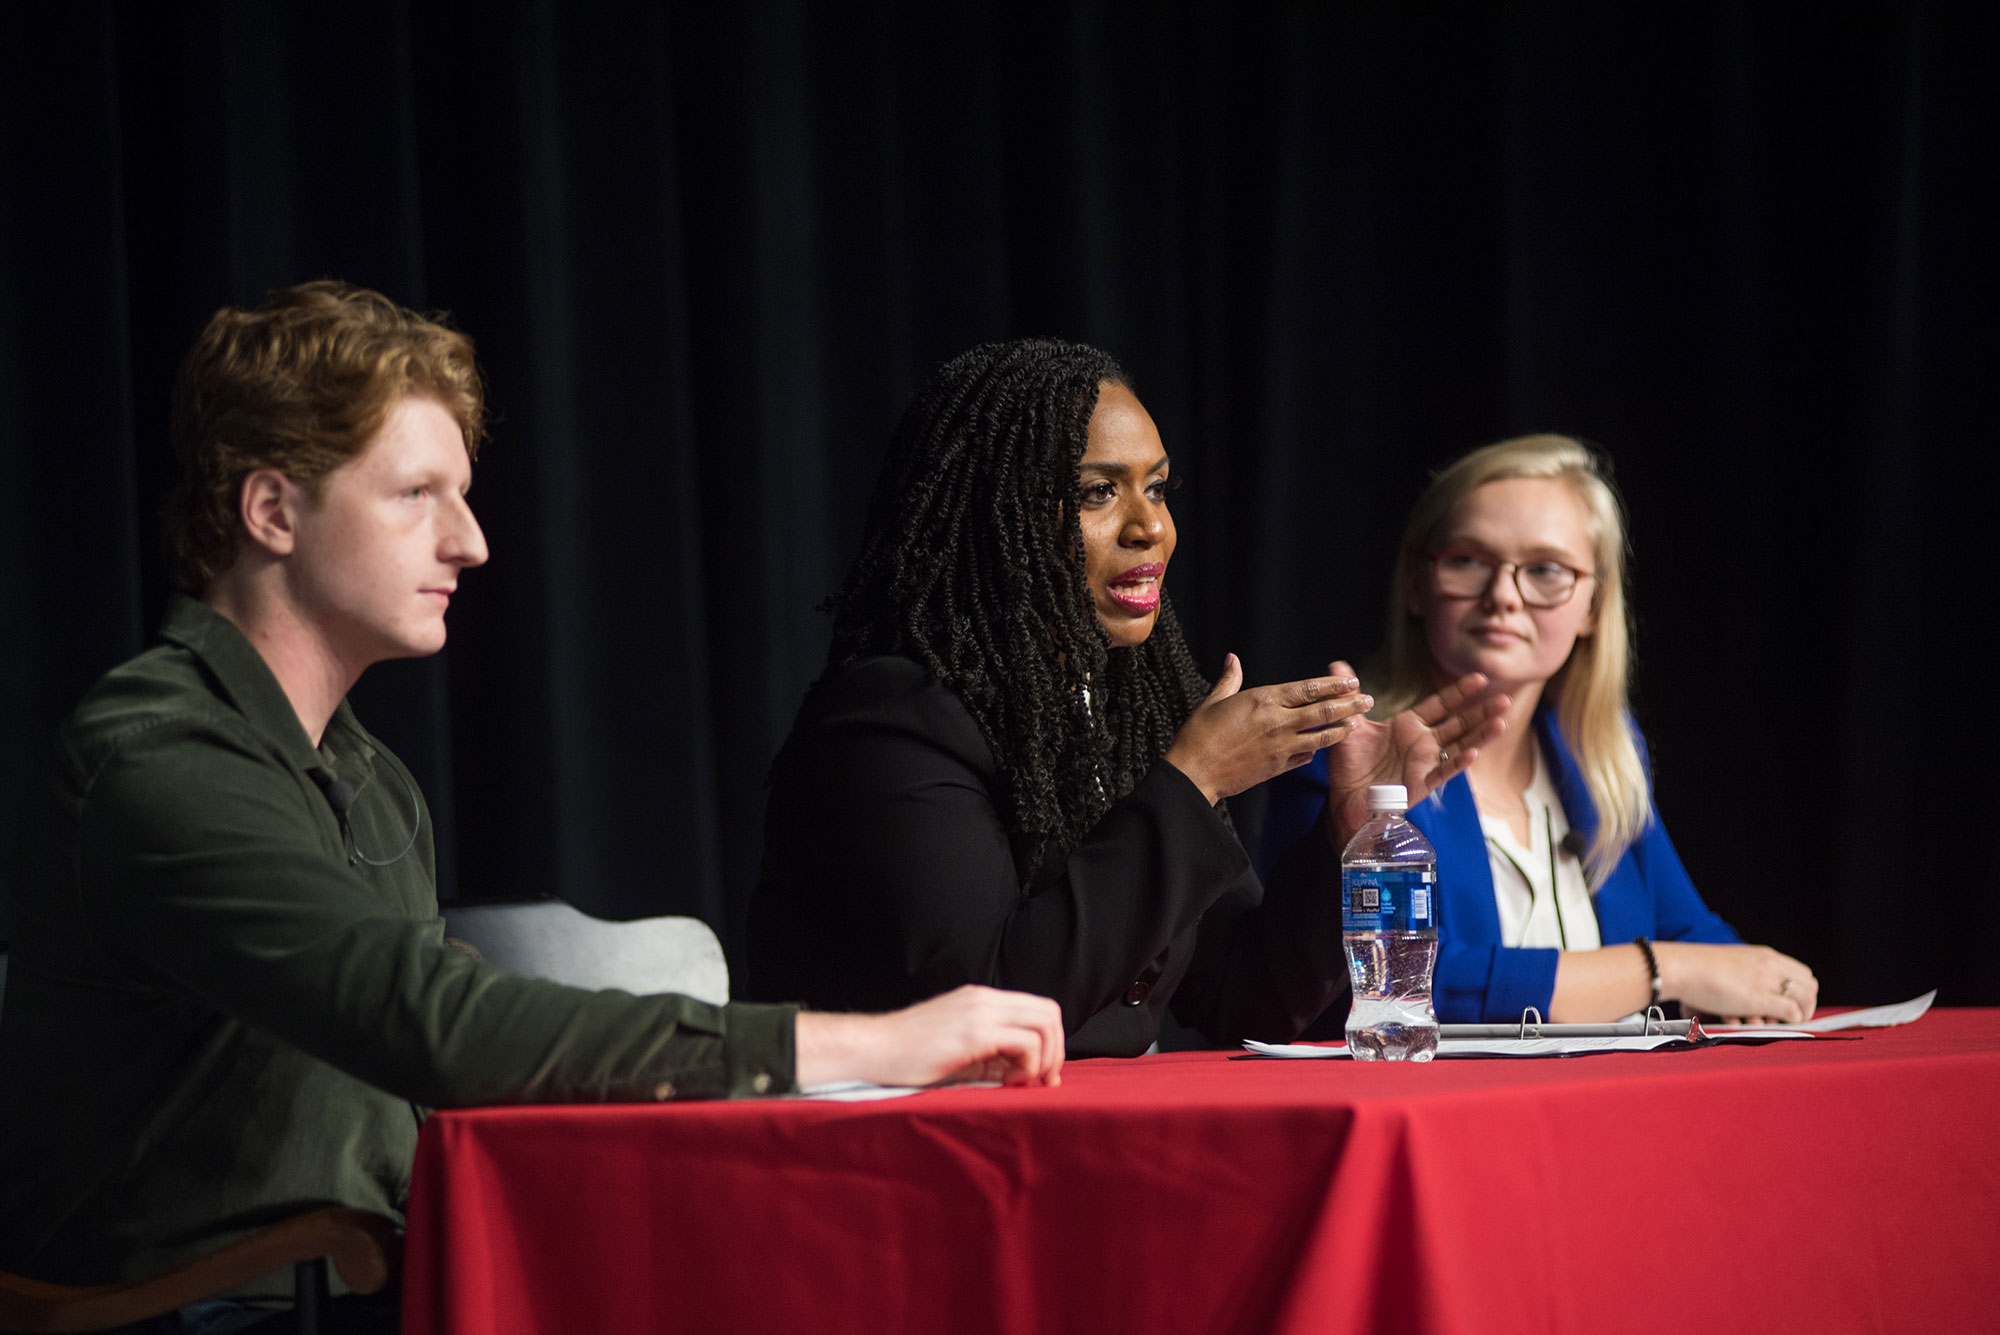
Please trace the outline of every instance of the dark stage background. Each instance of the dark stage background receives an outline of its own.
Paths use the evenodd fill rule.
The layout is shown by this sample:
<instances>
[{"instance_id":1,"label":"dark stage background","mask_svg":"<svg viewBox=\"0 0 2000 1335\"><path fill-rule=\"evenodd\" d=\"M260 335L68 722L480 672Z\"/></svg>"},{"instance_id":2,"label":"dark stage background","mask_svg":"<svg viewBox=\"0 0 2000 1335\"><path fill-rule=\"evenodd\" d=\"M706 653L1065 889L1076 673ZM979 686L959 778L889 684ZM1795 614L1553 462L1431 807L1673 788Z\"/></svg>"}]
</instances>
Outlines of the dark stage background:
<instances>
[{"instance_id":1,"label":"dark stage background","mask_svg":"<svg viewBox=\"0 0 2000 1335\"><path fill-rule=\"evenodd\" d=\"M725 5L173 3L0 4L0 808L12 812L56 722L95 676L142 645L166 592L155 541L172 368L210 311L305 277L341 276L454 315L478 340L500 418L473 496L496 554L456 601L446 654L371 672L356 706L423 779L439 823L445 896L557 894L605 915L698 913L736 950L759 851L763 775L826 644L819 604L845 568L888 428L923 370L977 340L1047 331L1100 343L1127 361L1185 476L1173 589L1203 663L1239 650L1256 682L1294 677L1377 644L1391 545L1426 471L1471 445L1533 428L1582 433L1612 451L1634 515L1640 718L1652 741L1660 805L1699 886L1742 931L1813 963L1829 1002L1886 1002L1938 985L1945 1003L2000 1003L1990 507L1980 445L1993 420L1995 33L1988 6Z\"/></svg>"}]
</instances>

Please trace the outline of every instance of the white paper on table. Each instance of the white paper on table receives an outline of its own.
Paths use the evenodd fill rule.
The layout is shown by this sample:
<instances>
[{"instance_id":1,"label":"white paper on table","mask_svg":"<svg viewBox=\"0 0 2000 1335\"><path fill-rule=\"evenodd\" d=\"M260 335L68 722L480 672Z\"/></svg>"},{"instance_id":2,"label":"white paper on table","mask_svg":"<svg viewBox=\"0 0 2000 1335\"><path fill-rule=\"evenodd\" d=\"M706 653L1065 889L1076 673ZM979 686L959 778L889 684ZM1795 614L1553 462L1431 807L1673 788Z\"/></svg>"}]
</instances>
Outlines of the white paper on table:
<instances>
[{"instance_id":1,"label":"white paper on table","mask_svg":"<svg viewBox=\"0 0 2000 1335\"><path fill-rule=\"evenodd\" d=\"M851 1080L826 1083L802 1089L791 1098L827 1101L856 1102L889 1099L920 1093L939 1088L970 1089L1000 1088L999 1081L971 1081L948 1085L918 1086L886 1086Z\"/></svg>"},{"instance_id":2,"label":"white paper on table","mask_svg":"<svg viewBox=\"0 0 2000 1335\"><path fill-rule=\"evenodd\" d=\"M1756 1026L1704 1025L1704 1030L1720 1038L1735 1034L1761 1034L1780 1031L1804 1031L1812 1033L1826 1033L1855 1028L1889 1027L1910 1023L1926 1014L1938 994L1933 990L1904 1003L1870 1008L1826 1016L1793 1025L1764 1027Z\"/></svg>"},{"instance_id":3,"label":"white paper on table","mask_svg":"<svg viewBox=\"0 0 2000 1335\"><path fill-rule=\"evenodd\" d=\"M1556 1056L1574 1053L1624 1051L1647 1051L1671 1044L1685 1044L1686 1040L1678 1036L1656 1034L1648 1036L1620 1036L1520 1039L1441 1039L1436 1050L1437 1057L1474 1056L1508 1056L1525 1057ZM1287 1059L1344 1059L1352 1057L1349 1047L1305 1044L1268 1044L1246 1039L1243 1047L1259 1055Z\"/></svg>"},{"instance_id":4,"label":"white paper on table","mask_svg":"<svg viewBox=\"0 0 2000 1335\"><path fill-rule=\"evenodd\" d=\"M1247 1050L1261 1056L1284 1059L1313 1059L1344 1058L1350 1055L1345 1045L1336 1047L1314 1044L1271 1044L1253 1040L1244 1040L1243 1047Z\"/></svg>"},{"instance_id":5,"label":"white paper on table","mask_svg":"<svg viewBox=\"0 0 2000 1335\"><path fill-rule=\"evenodd\" d=\"M1436 1052L1437 1058L1466 1057L1549 1057L1603 1052L1627 1052L1650 1051L1674 1045L1689 1046L1687 1039L1676 1034L1552 1037L1529 1039L1440 1039ZM1305 1044L1268 1044L1246 1039L1244 1048L1259 1055L1287 1059L1343 1059L1352 1057L1349 1047ZM1790 1038L1811 1039L1816 1035L1801 1030L1772 1028L1711 1035L1715 1041L1765 1041Z\"/></svg>"},{"instance_id":6,"label":"white paper on table","mask_svg":"<svg viewBox=\"0 0 2000 1335\"><path fill-rule=\"evenodd\" d=\"M790 1097L824 1101L857 1102L895 1098L922 1092L922 1087L897 1087L877 1085L862 1081L837 1081L805 1088Z\"/></svg>"}]
</instances>

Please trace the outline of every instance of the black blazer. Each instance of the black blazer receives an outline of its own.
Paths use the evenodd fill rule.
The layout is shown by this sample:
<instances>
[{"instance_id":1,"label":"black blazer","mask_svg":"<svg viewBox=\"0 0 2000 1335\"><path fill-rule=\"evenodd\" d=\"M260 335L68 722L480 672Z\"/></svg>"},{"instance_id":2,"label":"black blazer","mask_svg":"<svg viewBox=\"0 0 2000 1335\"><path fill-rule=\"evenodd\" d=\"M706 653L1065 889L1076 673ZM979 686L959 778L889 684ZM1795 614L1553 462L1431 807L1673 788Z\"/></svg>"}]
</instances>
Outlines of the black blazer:
<instances>
[{"instance_id":1,"label":"black blazer","mask_svg":"<svg viewBox=\"0 0 2000 1335\"><path fill-rule=\"evenodd\" d=\"M836 1010L889 1011L970 982L1040 993L1061 1004L1070 1056L1139 1055L1155 1040L1168 1002L1179 1020L1219 1042L1291 1039L1346 991L1336 855L1329 840L1307 841L1277 874L1267 898L1233 832L1184 775L1163 760L1064 858L1050 858L1023 895L1014 845L995 800L1000 781L990 749L960 699L913 660L886 656L861 660L812 690L772 771L761 876L749 910L750 994Z\"/></svg>"}]
</instances>

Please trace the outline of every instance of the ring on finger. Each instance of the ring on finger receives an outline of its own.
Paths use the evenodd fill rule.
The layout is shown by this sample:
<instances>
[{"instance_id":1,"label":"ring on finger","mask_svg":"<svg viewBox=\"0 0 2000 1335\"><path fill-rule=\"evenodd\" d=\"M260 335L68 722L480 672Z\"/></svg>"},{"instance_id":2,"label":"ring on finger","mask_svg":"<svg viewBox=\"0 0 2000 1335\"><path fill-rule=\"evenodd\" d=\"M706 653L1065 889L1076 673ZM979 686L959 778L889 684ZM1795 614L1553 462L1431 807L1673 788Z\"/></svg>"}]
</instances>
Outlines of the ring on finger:
<instances>
[{"instance_id":1,"label":"ring on finger","mask_svg":"<svg viewBox=\"0 0 2000 1335\"><path fill-rule=\"evenodd\" d=\"M1781 982L1778 989L1780 995L1788 995L1794 986L1796 981L1794 978L1786 977Z\"/></svg>"}]
</instances>

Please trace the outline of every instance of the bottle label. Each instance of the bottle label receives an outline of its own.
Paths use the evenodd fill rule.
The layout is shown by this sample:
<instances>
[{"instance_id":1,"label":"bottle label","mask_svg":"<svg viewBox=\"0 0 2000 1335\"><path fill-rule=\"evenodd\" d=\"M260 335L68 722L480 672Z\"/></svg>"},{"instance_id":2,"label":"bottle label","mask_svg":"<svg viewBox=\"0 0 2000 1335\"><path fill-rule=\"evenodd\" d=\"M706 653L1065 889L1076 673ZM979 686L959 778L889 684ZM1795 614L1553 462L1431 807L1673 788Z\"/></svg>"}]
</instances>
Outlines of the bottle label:
<instances>
[{"instance_id":1,"label":"bottle label","mask_svg":"<svg viewBox=\"0 0 2000 1335\"><path fill-rule=\"evenodd\" d=\"M1436 929L1434 907L1435 869L1429 866L1394 868L1342 868L1343 927L1348 931L1408 931Z\"/></svg>"}]
</instances>

